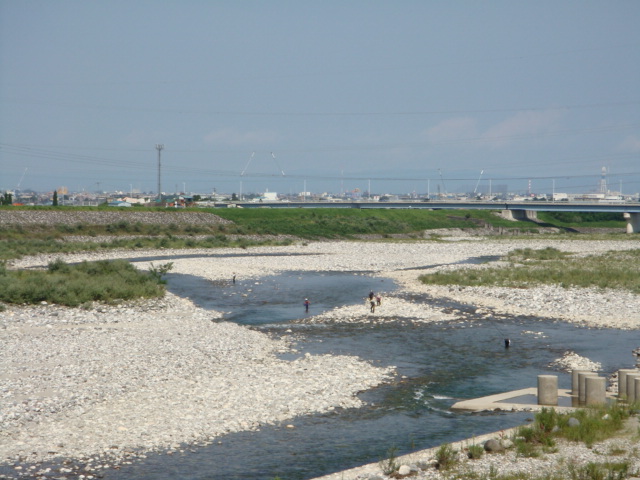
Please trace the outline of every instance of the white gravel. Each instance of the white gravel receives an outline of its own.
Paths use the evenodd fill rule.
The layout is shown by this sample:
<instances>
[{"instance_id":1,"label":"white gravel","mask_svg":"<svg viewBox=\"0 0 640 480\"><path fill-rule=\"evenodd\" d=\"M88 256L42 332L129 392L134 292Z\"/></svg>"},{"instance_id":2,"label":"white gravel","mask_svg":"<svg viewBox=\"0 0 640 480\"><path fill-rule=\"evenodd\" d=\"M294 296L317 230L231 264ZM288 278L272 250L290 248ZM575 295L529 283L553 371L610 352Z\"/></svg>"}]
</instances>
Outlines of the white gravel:
<instances>
[{"instance_id":1,"label":"white gravel","mask_svg":"<svg viewBox=\"0 0 640 480\"><path fill-rule=\"evenodd\" d=\"M116 464L148 451L177 449L186 444L205 444L228 432L255 429L266 423L285 423L297 415L360 406L357 393L389 380L394 373L348 356L306 356L287 362L277 356L289 348L289 338L273 339L251 329L224 322L223 313L200 310L188 301L169 295L163 300L76 311L58 306L10 307L0 315L0 463L39 462L57 457ZM68 262L106 258L165 257L154 264L173 262L173 272L229 281L235 273L239 279L255 278L288 270L315 271L368 271L383 278L393 277L401 286L400 292L386 293L374 315L364 305L338 306L335 310L310 318L311 322L357 322L404 318L419 322L454 320L455 316L426 304L411 302L402 293L422 293L477 305L478 312L544 316L596 326L632 329L640 328L640 299L633 294L547 287L527 289L432 287L416 281L424 266L439 265L444 269L473 257L502 255L515 248L554 248L583 254L638 248L638 242L561 241L536 239L516 240L488 238L471 241L388 243L364 242L322 242L281 247L258 247L246 249L125 251L71 255L44 255L11 262L11 268L38 268L59 257ZM148 268L151 262L138 262L139 268Z\"/></svg>"}]
</instances>

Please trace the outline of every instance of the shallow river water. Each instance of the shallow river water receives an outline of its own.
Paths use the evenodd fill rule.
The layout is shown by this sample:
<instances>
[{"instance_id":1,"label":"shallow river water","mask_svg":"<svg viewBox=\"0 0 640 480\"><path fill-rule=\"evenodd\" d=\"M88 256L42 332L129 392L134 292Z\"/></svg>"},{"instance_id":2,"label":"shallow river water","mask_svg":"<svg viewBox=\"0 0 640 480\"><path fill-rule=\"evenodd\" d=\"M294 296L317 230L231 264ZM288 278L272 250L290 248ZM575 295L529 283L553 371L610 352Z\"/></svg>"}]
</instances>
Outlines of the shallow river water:
<instances>
[{"instance_id":1,"label":"shallow river water","mask_svg":"<svg viewBox=\"0 0 640 480\"><path fill-rule=\"evenodd\" d=\"M523 424L532 415L525 413L453 413L448 408L457 401L536 385L536 376L545 373L558 373L560 388L570 388L570 374L550 370L549 364L570 350L602 364L604 374L633 364L631 352L639 343L638 333L604 329L586 329L559 322L527 318L474 319L471 313L458 321L427 325L393 322L383 325L310 325L296 322L305 317L303 301L306 296L311 302L311 315L340 305L360 303L370 290L392 293L395 287L391 281L371 277L364 272L326 273L291 272L258 280L237 279L216 283L184 275L169 274L169 290L189 298L202 307L224 311L226 319L278 334L290 329L300 340L296 346L299 353L356 355L377 365L395 365L399 375L398 381L360 394L366 407L292 419L287 425L267 426L256 432L244 432L221 437L219 443L207 447L187 448L184 453L169 455L151 455L136 464L104 472L104 478L114 480L134 479L263 480L298 480L311 478L384 459L392 446L401 454ZM512 340L512 348L504 349L504 337ZM462 305L441 305L447 307L473 311Z\"/></svg>"}]
</instances>

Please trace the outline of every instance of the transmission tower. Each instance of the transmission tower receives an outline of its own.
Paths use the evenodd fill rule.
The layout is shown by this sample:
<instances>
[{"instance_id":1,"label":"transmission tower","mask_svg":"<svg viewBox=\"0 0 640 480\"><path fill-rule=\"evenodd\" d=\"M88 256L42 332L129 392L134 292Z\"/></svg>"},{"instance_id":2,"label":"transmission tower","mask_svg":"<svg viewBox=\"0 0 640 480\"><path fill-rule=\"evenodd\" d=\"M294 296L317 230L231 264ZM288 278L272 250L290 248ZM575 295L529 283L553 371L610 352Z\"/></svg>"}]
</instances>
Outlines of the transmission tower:
<instances>
[{"instance_id":1,"label":"transmission tower","mask_svg":"<svg viewBox=\"0 0 640 480\"><path fill-rule=\"evenodd\" d=\"M607 172L607 168L603 166L601 171L600 188L600 193L606 195L607 191L607 177L606 179Z\"/></svg>"},{"instance_id":2,"label":"transmission tower","mask_svg":"<svg viewBox=\"0 0 640 480\"><path fill-rule=\"evenodd\" d=\"M161 151L163 150L164 146L163 144L156 144L155 148L157 149L158 153L158 173L157 177L158 201L160 203L162 202L161 185Z\"/></svg>"}]
</instances>

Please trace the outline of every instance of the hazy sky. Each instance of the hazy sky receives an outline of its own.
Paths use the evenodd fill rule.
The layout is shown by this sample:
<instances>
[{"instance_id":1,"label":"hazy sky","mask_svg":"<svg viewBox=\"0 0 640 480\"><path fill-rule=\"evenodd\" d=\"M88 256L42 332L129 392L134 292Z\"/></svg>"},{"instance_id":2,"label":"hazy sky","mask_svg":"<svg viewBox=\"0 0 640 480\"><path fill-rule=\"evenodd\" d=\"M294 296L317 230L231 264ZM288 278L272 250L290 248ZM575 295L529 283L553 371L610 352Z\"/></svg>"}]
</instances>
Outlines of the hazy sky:
<instances>
[{"instance_id":1,"label":"hazy sky","mask_svg":"<svg viewBox=\"0 0 640 480\"><path fill-rule=\"evenodd\" d=\"M157 190L158 156L155 144L163 144L161 183L164 192L277 192L370 190L375 193L479 190L507 185L510 191L526 192L530 181L532 192L597 192L603 166L607 168L609 189L625 193L640 192L640 1L545 0L465 1L417 0L228 1L152 0L0 0L0 191L15 188L45 190L65 186L72 190Z\"/></svg>"}]
</instances>

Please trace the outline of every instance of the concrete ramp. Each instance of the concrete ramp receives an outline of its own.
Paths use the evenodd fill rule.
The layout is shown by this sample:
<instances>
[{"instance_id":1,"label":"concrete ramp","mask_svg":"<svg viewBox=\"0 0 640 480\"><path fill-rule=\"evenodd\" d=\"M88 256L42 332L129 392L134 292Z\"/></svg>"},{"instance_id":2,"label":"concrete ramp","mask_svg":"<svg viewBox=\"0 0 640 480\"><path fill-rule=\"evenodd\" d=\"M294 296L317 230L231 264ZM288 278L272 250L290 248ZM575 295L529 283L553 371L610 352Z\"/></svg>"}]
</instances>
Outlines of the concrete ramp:
<instances>
[{"instance_id":1,"label":"concrete ramp","mask_svg":"<svg viewBox=\"0 0 640 480\"><path fill-rule=\"evenodd\" d=\"M571 395L571 390L561 389L558 390L558 405L538 405L537 388L532 388L534 387L473 399L459 401L452 406L451 410L476 412L485 411L512 411L537 412L542 410L542 408L553 408L559 412L564 412L571 411L585 405L579 405L578 398Z\"/></svg>"}]
</instances>

